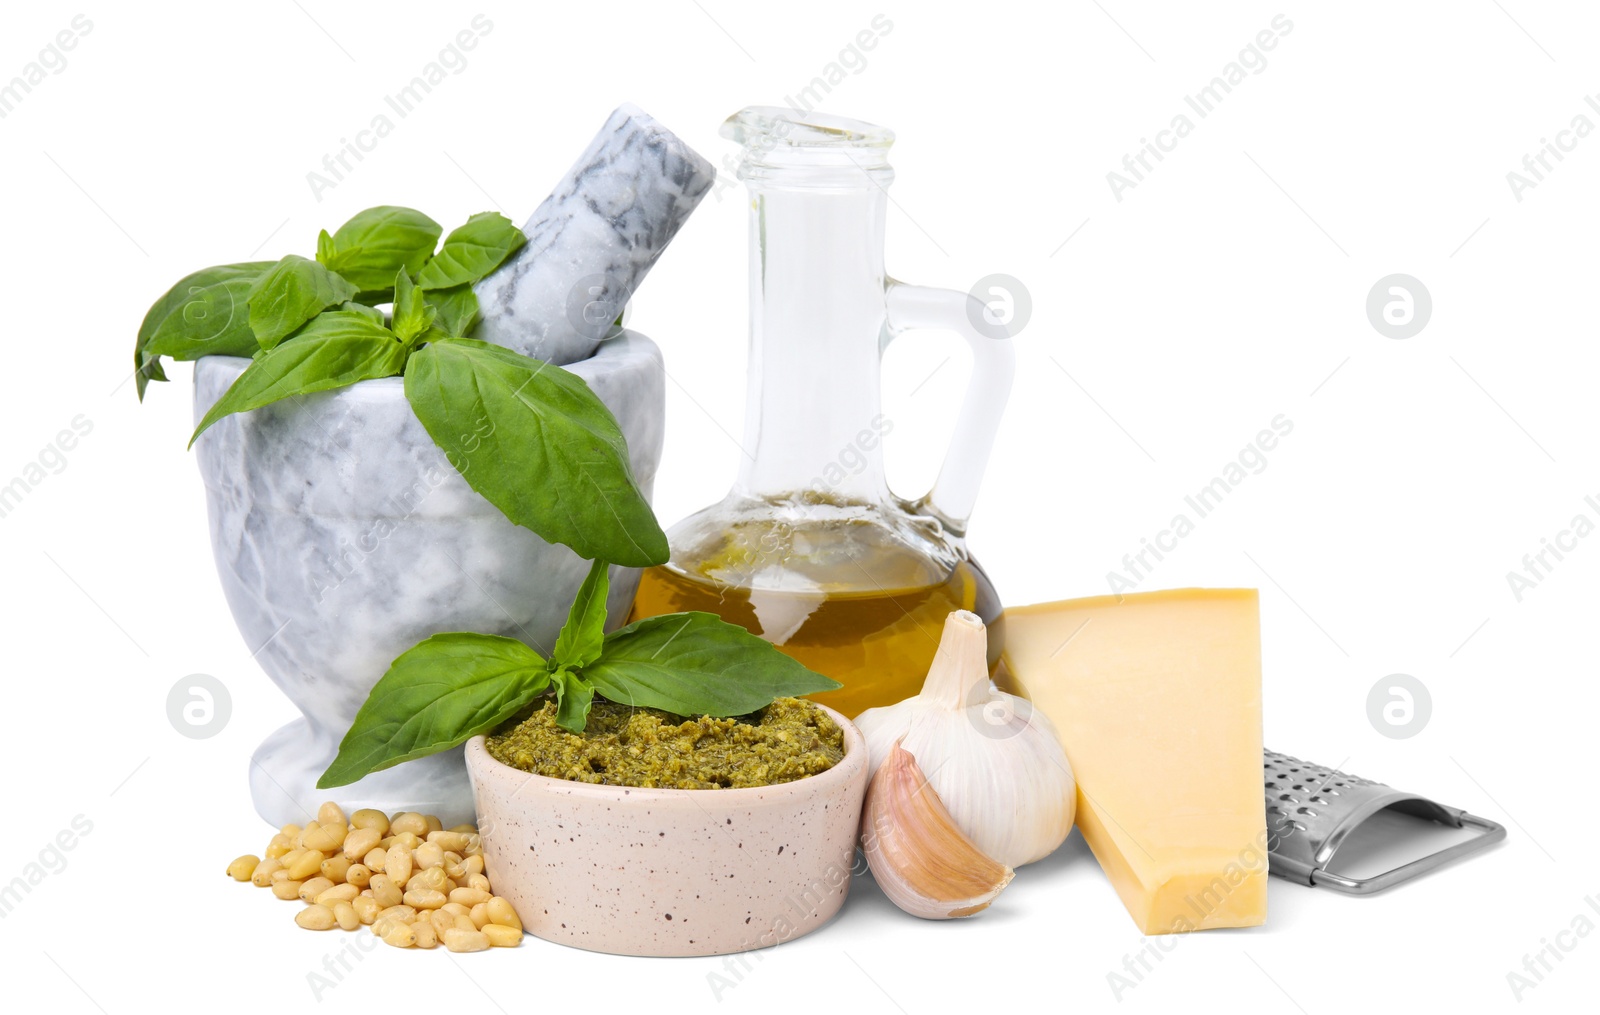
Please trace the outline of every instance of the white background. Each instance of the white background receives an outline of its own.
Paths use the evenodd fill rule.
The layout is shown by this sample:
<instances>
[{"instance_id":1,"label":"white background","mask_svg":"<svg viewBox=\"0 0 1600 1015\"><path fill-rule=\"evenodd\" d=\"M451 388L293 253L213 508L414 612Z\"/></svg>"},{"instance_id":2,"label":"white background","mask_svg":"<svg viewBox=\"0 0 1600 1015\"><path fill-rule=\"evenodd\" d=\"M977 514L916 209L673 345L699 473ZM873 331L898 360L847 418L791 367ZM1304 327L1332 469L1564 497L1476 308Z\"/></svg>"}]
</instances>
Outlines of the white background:
<instances>
[{"instance_id":1,"label":"white background","mask_svg":"<svg viewBox=\"0 0 1600 1015\"><path fill-rule=\"evenodd\" d=\"M376 950L322 1002L540 1010L561 1003L813 1012L832 995L853 1010L1049 1005L1053 1009L1345 1011L1372 1004L1491 1010L1516 1003L1506 977L1600 897L1589 763L1596 726L1594 622L1600 538L1586 539L1518 602L1505 576L1597 499L1593 231L1600 138L1585 138L1519 203L1505 176L1580 113L1596 124L1595 10L1549 3L1135 5L1124 0L950 7L813 3L777 10L716 0L621 5L265 3L247 5L8 4L0 37L0 81L20 71L81 11L94 25L66 62L0 121L0 255L7 369L0 411L0 484L19 474L80 413L94 429L0 524L5 580L6 784L0 882L18 875L79 814L93 829L0 925L8 993L67 1011L132 1012L150 1004L284 1010L317 1004L305 977L345 940L294 929L289 906L220 876L227 859L265 845L244 782L249 751L294 711L253 665L218 591L192 456L187 365L139 405L128 380L132 339L145 307L183 273L214 263L313 251L316 232L373 203L409 203L449 225L488 207L522 222L617 103L634 100L720 164L720 120L746 103L780 103L822 71L880 11L894 27L820 106L897 130L887 261L897 278L962 288L995 271L1025 283L1035 311L1018 339L1019 378L970 536L1008 603L1092 594L1278 413L1295 431L1140 587L1260 586L1268 745L1478 811L1509 826L1504 847L1386 895L1357 900L1274 880L1266 927L1186 937L1120 1001L1106 977L1144 944L1080 839L1020 876L990 911L962 924L921 923L894 911L866 878L839 919L810 937L762 954L719 999L708 979L722 960L625 960L529 941L519 952L457 957ZM745 211L736 189L704 203L637 296L631 321L667 352L669 430L656 507L667 523L722 495L735 470L744 374ZM930 482L966 372L953 336L894 349L885 383L892 479L912 494ZM494 25L469 60L319 203L305 178L482 11ZM1105 178L1281 12L1294 28L1243 83L1119 203ZM233 719L217 737L191 741L168 725L167 691L194 672L214 673L232 692ZM1432 719L1416 737L1392 740L1368 723L1367 692L1390 673L1413 674L1431 691ZM1419 335L1394 341L1367 322L1367 290L1395 271L1423 280L1435 309ZM1575 950L1522 999L1527 1010L1571 1011L1600 986L1600 939L1564 936Z\"/></svg>"}]
</instances>

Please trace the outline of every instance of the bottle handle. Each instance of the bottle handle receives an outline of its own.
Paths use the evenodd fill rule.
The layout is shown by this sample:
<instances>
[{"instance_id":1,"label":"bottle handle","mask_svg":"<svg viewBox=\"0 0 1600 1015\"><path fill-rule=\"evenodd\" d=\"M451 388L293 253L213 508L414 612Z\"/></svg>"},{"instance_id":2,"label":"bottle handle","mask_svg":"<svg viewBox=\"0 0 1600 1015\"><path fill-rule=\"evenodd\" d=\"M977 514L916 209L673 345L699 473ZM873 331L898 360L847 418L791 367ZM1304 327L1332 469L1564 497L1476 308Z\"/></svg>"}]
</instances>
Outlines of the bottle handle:
<instances>
[{"instance_id":1,"label":"bottle handle","mask_svg":"<svg viewBox=\"0 0 1600 1015\"><path fill-rule=\"evenodd\" d=\"M1015 359L1009 328L986 318L986 305L973 294L944 288L917 286L891 281L886 289L886 309L890 340L911 329L954 331L966 340L972 352L972 372L956 419L955 430L936 479L930 490L912 506L920 512L932 515L958 537L964 534L995 440L1013 380Z\"/></svg>"}]
</instances>

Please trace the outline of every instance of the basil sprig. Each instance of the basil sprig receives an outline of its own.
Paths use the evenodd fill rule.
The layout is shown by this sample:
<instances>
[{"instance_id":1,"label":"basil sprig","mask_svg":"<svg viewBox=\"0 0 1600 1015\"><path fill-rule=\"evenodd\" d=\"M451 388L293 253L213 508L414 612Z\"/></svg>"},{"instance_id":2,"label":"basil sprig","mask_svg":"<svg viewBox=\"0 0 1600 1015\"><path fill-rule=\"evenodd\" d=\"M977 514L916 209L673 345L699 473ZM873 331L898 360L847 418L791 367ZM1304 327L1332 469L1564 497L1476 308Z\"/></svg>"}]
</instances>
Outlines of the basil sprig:
<instances>
[{"instance_id":1,"label":"basil sprig","mask_svg":"<svg viewBox=\"0 0 1600 1015\"><path fill-rule=\"evenodd\" d=\"M200 421L189 444L221 418L289 398L376 378L404 376L406 396L424 427L471 486L514 522L583 556L638 567L663 563L668 554L666 538L632 474L624 438L614 416L582 379L562 368L468 338L480 310L472 287L527 242L519 228L497 212L478 213L448 235L435 253L442 227L413 208L382 206L359 212L332 234L320 233L315 260L290 254L276 262L250 262L204 269L183 279L151 307L140 327L134 356L140 399L149 380L166 380L159 357L192 360L211 353L253 357L253 361ZM393 301L388 318L375 304Z\"/></svg>"},{"instance_id":2,"label":"basil sprig","mask_svg":"<svg viewBox=\"0 0 1600 1015\"><path fill-rule=\"evenodd\" d=\"M752 713L779 697L837 689L841 684L812 671L745 630L704 612L669 614L642 620L604 636L608 582L607 563L595 560L548 660L517 639L459 632L434 635L401 654L374 686L317 787L326 789L351 783L375 771L456 746L498 726L548 692L557 698L557 724L575 733L583 730L595 693L617 702L686 715L734 716Z\"/></svg>"}]
</instances>

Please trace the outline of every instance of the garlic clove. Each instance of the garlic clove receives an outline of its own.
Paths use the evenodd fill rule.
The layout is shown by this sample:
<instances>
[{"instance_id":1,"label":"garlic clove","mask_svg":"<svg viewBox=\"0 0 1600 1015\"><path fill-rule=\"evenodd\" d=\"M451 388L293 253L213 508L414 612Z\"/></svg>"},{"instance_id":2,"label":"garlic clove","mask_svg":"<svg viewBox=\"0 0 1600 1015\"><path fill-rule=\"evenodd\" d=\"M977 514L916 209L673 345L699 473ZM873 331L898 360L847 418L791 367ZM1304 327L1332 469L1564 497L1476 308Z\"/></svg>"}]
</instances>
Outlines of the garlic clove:
<instances>
[{"instance_id":1,"label":"garlic clove","mask_svg":"<svg viewBox=\"0 0 1600 1015\"><path fill-rule=\"evenodd\" d=\"M869 744L874 775L897 741L923 765L929 784L956 825L991 860L1015 868L1044 858L1069 837L1074 822L1077 792L1072 768L1049 717L1026 700L992 688L987 665L987 632L980 618L968 611L954 611L947 616L938 649L920 693L894 705L866 710L854 720Z\"/></svg>"},{"instance_id":2,"label":"garlic clove","mask_svg":"<svg viewBox=\"0 0 1600 1015\"><path fill-rule=\"evenodd\" d=\"M986 908L1014 877L1012 869L988 857L960 830L910 753L897 741L869 784L863 813L862 847L875 878L886 895L902 910L925 919L943 919L970 916Z\"/></svg>"}]
</instances>

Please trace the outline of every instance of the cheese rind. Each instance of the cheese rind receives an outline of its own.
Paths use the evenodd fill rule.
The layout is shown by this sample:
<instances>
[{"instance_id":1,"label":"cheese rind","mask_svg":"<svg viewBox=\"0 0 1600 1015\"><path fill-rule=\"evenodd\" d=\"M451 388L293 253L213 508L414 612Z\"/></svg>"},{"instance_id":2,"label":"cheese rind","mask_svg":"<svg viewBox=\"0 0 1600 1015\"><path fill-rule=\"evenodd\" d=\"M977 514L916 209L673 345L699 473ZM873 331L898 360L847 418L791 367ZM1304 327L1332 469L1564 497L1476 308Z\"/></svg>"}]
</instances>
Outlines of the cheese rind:
<instances>
[{"instance_id":1,"label":"cheese rind","mask_svg":"<svg viewBox=\"0 0 1600 1015\"><path fill-rule=\"evenodd\" d=\"M1140 930L1148 935L1264 923L1268 856L1262 770L1261 666L1257 591L1186 589L1072 600L1005 610L1005 665L1021 689L1056 725L1078 783L1078 826Z\"/></svg>"}]
</instances>

